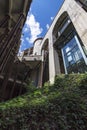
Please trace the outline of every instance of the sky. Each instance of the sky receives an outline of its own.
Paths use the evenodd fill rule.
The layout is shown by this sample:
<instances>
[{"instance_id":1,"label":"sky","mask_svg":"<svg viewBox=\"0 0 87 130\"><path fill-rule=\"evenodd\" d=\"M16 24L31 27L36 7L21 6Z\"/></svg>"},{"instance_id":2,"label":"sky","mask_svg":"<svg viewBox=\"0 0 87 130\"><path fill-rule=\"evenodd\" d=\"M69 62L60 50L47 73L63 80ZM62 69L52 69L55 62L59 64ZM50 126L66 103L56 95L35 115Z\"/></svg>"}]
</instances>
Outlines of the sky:
<instances>
[{"instance_id":1,"label":"sky","mask_svg":"<svg viewBox=\"0 0 87 130\"><path fill-rule=\"evenodd\" d=\"M34 40L38 38L39 37L44 37L47 31L52 23L52 22L59 10L64 0L33 0L33 1L29 10L25 24L22 31L21 39L21 43L19 51L20 52L24 50L33 46L33 44Z\"/></svg>"}]
</instances>

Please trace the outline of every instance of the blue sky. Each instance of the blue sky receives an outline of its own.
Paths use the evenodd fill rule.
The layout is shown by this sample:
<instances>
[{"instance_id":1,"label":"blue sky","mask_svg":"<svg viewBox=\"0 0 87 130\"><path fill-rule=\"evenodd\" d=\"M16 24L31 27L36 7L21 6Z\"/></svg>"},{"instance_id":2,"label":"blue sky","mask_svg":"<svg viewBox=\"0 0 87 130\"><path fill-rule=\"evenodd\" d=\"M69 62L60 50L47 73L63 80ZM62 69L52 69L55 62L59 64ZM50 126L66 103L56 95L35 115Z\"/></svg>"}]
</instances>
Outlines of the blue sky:
<instances>
[{"instance_id":1,"label":"blue sky","mask_svg":"<svg viewBox=\"0 0 87 130\"><path fill-rule=\"evenodd\" d=\"M34 40L39 37L44 37L52 22L61 6L64 0L33 0L33 2L32 3L29 11L27 17L22 33L21 39L21 43L20 50L18 51L22 52L21 51L26 49L32 47L33 45Z\"/></svg>"}]
</instances>

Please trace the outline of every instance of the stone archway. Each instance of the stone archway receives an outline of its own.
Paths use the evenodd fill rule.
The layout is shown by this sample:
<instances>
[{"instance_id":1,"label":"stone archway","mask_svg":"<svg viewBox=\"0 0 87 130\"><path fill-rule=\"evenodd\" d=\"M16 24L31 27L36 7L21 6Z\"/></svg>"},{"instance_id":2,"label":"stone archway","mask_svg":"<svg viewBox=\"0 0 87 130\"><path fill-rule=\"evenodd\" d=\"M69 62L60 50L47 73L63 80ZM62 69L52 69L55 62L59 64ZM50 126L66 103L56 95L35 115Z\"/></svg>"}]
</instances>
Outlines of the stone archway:
<instances>
[{"instance_id":1,"label":"stone archway","mask_svg":"<svg viewBox=\"0 0 87 130\"><path fill-rule=\"evenodd\" d=\"M59 61L60 65L60 72L63 73L76 73L80 72L81 73L87 71L86 61L86 57L84 52L82 48L82 44L81 39L80 39L76 30L67 12L66 11L62 13L62 14L57 21L54 27L53 32L53 37L54 47L58 54Z\"/></svg>"},{"instance_id":2,"label":"stone archway","mask_svg":"<svg viewBox=\"0 0 87 130\"><path fill-rule=\"evenodd\" d=\"M46 39L42 47L42 51L43 59L42 66L43 70L41 71L43 71L42 76L42 84L43 86L45 82L49 81L49 41L50 40Z\"/></svg>"}]
</instances>

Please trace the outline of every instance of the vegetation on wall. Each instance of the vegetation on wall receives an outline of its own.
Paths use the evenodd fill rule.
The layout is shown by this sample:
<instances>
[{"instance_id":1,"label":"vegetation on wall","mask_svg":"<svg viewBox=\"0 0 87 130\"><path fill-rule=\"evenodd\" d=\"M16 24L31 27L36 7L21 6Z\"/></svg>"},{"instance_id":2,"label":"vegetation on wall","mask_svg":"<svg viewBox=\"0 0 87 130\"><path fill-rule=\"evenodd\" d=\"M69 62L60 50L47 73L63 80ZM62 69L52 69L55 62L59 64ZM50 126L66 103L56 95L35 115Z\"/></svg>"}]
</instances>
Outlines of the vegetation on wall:
<instances>
[{"instance_id":1,"label":"vegetation on wall","mask_svg":"<svg viewBox=\"0 0 87 130\"><path fill-rule=\"evenodd\" d=\"M4 103L0 103L0 130L87 130L87 74L72 74L68 75L64 75L56 76L55 81L56 82L52 85L49 85L49 83L45 83L44 87L42 89L36 88L35 87L31 85L27 86L27 88L28 92L24 95L16 98Z\"/></svg>"}]
</instances>

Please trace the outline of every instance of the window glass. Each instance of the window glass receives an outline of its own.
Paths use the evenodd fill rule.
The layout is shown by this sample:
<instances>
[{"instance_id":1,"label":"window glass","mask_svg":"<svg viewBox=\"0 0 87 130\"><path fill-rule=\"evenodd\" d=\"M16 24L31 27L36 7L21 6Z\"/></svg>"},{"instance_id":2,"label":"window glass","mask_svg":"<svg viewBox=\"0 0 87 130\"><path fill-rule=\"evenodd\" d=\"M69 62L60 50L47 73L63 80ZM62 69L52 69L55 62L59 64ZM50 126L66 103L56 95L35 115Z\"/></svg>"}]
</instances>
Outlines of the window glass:
<instances>
[{"instance_id":1,"label":"window glass","mask_svg":"<svg viewBox=\"0 0 87 130\"><path fill-rule=\"evenodd\" d=\"M73 38L62 48L64 57L65 65L68 73L77 72L83 72L87 71L87 67L84 60L81 52L75 38Z\"/></svg>"}]
</instances>

